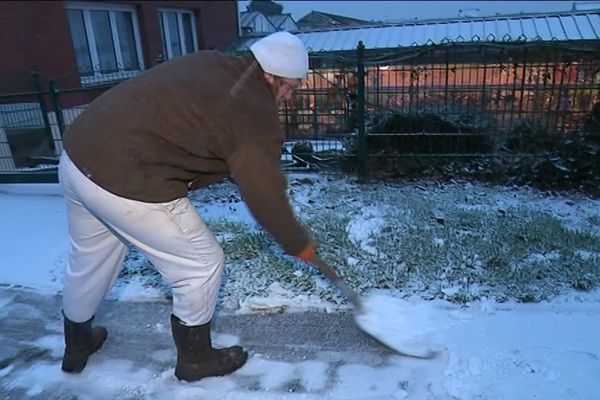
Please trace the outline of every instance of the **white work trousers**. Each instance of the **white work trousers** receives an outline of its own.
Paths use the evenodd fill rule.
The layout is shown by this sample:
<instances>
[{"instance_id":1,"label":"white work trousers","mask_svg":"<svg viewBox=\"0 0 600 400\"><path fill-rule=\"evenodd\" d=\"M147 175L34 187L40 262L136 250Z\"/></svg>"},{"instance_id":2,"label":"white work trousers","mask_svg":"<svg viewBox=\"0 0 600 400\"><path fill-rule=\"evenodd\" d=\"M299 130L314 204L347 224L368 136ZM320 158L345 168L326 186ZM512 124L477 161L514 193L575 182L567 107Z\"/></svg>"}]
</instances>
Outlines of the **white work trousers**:
<instances>
[{"instance_id":1,"label":"white work trousers","mask_svg":"<svg viewBox=\"0 0 600 400\"><path fill-rule=\"evenodd\" d=\"M64 277L63 310L67 318L75 322L87 321L95 314L101 302L117 280L127 251L127 242L139 249L152 263L171 286L173 294L173 313L187 325L201 325L211 320L220 286L224 263L224 257L222 249L189 200L184 198L164 203L147 203L119 197L96 185L75 166L64 150L59 167L59 178L66 198L70 243L68 261Z\"/></svg>"}]
</instances>

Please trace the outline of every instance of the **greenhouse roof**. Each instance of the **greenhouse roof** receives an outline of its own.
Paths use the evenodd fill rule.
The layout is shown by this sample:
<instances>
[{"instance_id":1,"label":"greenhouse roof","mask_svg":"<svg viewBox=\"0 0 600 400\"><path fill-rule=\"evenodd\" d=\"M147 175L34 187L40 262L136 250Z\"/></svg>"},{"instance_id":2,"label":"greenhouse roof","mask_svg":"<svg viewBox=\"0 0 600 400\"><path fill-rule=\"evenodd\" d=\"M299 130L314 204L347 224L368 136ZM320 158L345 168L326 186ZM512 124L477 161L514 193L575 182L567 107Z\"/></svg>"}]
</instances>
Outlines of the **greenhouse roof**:
<instances>
[{"instance_id":1,"label":"greenhouse roof","mask_svg":"<svg viewBox=\"0 0 600 400\"><path fill-rule=\"evenodd\" d=\"M381 49L415 47L451 43L514 43L563 41L600 40L600 9L594 10L536 14L524 14L487 17L462 18L394 23L383 23L375 25L306 31L296 33L311 53L324 52L347 51L355 49L361 40L366 49ZM243 38L235 47L239 52L246 49L260 37Z\"/></svg>"}]
</instances>

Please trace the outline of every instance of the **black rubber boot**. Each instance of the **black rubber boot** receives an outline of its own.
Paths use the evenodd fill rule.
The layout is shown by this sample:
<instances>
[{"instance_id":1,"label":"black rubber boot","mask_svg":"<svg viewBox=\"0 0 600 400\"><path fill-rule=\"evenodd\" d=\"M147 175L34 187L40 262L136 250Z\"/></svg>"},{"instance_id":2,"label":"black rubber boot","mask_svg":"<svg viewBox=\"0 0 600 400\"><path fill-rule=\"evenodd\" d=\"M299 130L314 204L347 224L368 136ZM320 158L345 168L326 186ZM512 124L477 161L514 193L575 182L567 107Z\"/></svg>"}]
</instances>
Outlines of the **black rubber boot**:
<instances>
[{"instance_id":1,"label":"black rubber boot","mask_svg":"<svg viewBox=\"0 0 600 400\"><path fill-rule=\"evenodd\" d=\"M69 373L78 373L82 372L86 365L88 359L90 355L100 349L107 337L107 330L103 327L92 327L93 316L90 320L81 323L77 323L70 320L63 314L64 320L65 350L62 365L62 370Z\"/></svg>"},{"instance_id":2,"label":"black rubber boot","mask_svg":"<svg viewBox=\"0 0 600 400\"><path fill-rule=\"evenodd\" d=\"M228 375L243 366L247 359L248 355L246 351L240 346L236 346L220 349L213 349L210 334L210 322L202 325L194 326L186 326L176 315L171 315L171 324L172 332L177 351L177 362L175 370L175 375L178 379L190 382L199 380L206 377Z\"/></svg>"}]
</instances>

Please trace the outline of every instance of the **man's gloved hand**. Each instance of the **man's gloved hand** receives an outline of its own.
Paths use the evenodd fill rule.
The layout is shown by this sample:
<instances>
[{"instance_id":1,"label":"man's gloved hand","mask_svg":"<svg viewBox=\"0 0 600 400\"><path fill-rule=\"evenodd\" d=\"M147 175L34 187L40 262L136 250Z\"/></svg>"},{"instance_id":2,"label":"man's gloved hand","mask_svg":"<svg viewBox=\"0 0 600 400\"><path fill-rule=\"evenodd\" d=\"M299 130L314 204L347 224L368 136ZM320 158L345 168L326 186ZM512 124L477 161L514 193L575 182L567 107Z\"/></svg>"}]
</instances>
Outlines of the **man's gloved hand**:
<instances>
[{"instance_id":1,"label":"man's gloved hand","mask_svg":"<svg viewBox=\"0 0 600 400\"><path fill-rule=\"evenodd\" d=\"M297 256L297 257L306 262L310 263L315 264L315 259L318 258L316 254L316 245L314 242L310 242L306 247L305 249L300 252Z\"/></svg>"},{"instance_id":2,"label":"man's gloved hand","mask_svg":"<svg viewBox=\"0 0 600 400\"><path fill-rule=\"evenodd\" d=\"M314 267L318 268L321 272L334 282L338 282L340 279L337 275L319 256L316 251L316 245L314 242L310 242L303 251L296 256L305 262L310 263Z\"/></svg>"}]
</instances>

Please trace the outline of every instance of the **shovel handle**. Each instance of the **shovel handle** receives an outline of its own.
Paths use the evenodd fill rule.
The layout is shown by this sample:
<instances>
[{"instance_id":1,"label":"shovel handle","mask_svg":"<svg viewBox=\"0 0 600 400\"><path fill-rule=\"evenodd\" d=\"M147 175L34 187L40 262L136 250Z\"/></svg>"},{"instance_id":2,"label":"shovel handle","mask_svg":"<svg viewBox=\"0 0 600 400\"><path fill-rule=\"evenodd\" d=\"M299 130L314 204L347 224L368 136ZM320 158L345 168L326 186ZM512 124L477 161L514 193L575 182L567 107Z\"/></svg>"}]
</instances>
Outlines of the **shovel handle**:
<instances>
[{"instance_id":1,"label":"shovel handle","mask_svg":"<svg viewBox=\"0 0 600 400\"><path fill-rule=\"evenodd\" d=\"M353 291L333 269L319 257L315 254L310 261L329 279L339 288L342 293L355 307L360 308L360 302L357 293Z\"/></svg>"}]
</instances>

